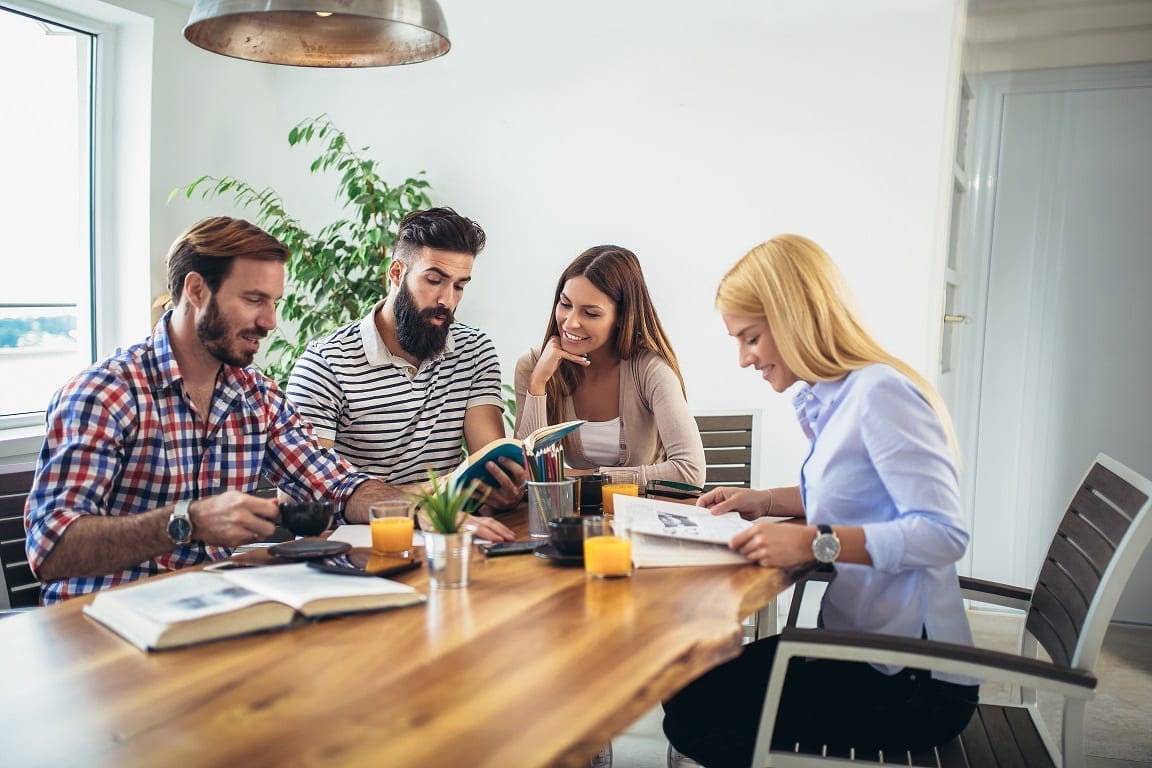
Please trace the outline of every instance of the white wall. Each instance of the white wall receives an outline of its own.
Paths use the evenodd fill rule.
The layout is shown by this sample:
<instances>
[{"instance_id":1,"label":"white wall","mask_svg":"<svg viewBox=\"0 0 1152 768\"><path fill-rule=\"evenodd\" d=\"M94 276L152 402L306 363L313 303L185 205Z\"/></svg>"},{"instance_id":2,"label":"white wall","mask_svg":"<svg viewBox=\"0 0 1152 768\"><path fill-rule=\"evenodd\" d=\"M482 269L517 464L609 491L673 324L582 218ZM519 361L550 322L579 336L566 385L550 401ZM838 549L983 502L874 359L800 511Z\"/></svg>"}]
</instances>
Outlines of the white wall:
<instances>
[{"instance_id":1,"label":"white wall","mask_svg":"<svg viewBox=\"0 0 1152 768\"><path fill-rule=\"evenodd\" d=\"M366 70L306 70L232 60L196 49L180 36L189 8L159 0L117 0L156 17L152 152L153 291L163 290L163 252L182 228L204 214L226 212L226 205L165 201L170 190L203 174L232 174L276 188L303 221L320 225L331 212L335 183L308 175L313 149L287 147L287 130L302 118L325 112L359 145L369 145L397 180L424 168L436 199L481 222L490 238L459 315L493 334L509 382L516 357L542 336L556 277L567 262L589 245L613 241L637 251L682 362L694 410L764 409L764 483L794 482L804 447L786 398L777 396L751 372L740 371L711 299L720 276L745 250L776 233L791 231L814 237L842 264L865 317L883 344L934 379L939 329L944 206L959 14L956 0L745 0L542 3L532 0L441 0L454 44L447 57L415 66Z\"/></svg>"}]
</instances>

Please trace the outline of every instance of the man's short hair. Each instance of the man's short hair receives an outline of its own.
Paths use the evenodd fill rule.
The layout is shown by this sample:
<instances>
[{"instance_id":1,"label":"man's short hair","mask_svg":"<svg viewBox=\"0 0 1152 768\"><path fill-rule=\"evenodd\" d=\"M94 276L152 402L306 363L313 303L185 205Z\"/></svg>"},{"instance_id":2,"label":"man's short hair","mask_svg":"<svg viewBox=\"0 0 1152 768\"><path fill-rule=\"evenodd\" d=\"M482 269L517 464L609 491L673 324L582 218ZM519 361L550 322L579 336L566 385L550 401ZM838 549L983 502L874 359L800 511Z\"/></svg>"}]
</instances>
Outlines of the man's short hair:
<instances>
[{"instance_id":1,"label":"man's short hair","mask_svg":"<svg viewBox=\"0 0 1152 768\"><path fill-rule=\"evenodd\" d=\"M214 294L230 273L235 259L245 258L263 261L288 262L289 252L285 245L259 227L245 220L224 216L204 218L190 227L172 244L167 256L169 293L174 304L179 302L186 276L192 272L198 273Z\"/></svg>"},{"instance_id":2,"label":"man's short hair","mask_svg":"<svg viewBox=\"0 0 1152 768\"><path fill-rule=\"evenodd\" d=\"M440 250L478 255L486 243L486 235L482 228L474 221L458 214L450 207L439 207L410 213L401 221L393 254L394 258L407 266L412 264L424 247Z\"/></svg>"}]
</instances>

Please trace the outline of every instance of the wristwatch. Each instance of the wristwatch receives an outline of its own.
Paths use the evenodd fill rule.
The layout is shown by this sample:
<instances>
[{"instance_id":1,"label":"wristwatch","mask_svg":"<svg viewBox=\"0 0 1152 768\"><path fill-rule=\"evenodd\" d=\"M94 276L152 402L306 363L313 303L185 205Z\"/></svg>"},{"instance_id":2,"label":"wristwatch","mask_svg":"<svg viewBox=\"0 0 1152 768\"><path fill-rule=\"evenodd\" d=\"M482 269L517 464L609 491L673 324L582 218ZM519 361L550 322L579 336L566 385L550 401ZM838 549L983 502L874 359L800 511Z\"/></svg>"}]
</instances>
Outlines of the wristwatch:
<instances>
[{"instance_id":1,"label":"wristwatch","mask_svg":"<svg viewBox=\"0 0 1152 768\"><path fill-rule=\"evenodd\" d=\"M833 563L839 555L841 550L840 541L830 526L822 524L817 526L818 533L811 545L812 551L816 560L823 564Z\"/></svg>"},{"instance_id":2,"label":"wristwatch","mask_svg":"<svg viewBox=\"0 0 1152 768\"><path fill-rule=\"evenodd\" d=\"M192 539L193 528L189 513L190 501L185 500L177 502L167 524L167 533L174 545L187 545Z\"/></svg>"}]
</instances>

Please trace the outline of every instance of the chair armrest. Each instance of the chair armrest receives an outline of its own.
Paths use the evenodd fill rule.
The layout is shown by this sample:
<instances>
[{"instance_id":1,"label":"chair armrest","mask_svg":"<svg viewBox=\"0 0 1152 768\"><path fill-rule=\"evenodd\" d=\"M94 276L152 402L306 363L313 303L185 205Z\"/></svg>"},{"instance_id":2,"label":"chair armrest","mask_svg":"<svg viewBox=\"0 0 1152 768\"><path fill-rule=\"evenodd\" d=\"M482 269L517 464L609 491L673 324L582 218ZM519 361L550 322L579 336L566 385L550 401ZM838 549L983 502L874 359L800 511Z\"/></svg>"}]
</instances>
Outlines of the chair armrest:
<instances>
[{"instance_id":1,"label":"chair armrest","mask_svg":"<svg viewBox=\"0 0 1152 768\"><path fill-rule=\"evenodd\" d=\"M971 677L991 679L1010 684L1036 687L1083 699L1091 698L1098 680L1092 673L1057 665L1045 660L958 644L880 634L814 629L786 628L781 635L777 652L778 661L784 655L791 657L826 658L915 667Z\"/></svg>"},{"instance_id":2,"label":"chair armrest","mask_svg":"<svg viewBox=\"0 0 1152 768\"><path fill-rule=\"evenodd\" d=\"M1091 673L1059 666L1046 661L957 644L879 634L787 627L781 633L767 687L754 755L766 755L771 742L790 659L795 657L820 658L915 667L1054 691L1079 699L1091 699L1097 682Z\"/></svg>"},{"instance_id":3,"label":"chair armrest","mask_svg":"<svg viewBox=\"0 0 1152 768\"><path fill-rule=\"evenodd\" d=\"M971 599L1017 609L1023 611L1028 609L1032 596L1032 591L1026 588L985 580L961 576L959 580L962 596L967 599Z\"/></svg>"}]
</instances>

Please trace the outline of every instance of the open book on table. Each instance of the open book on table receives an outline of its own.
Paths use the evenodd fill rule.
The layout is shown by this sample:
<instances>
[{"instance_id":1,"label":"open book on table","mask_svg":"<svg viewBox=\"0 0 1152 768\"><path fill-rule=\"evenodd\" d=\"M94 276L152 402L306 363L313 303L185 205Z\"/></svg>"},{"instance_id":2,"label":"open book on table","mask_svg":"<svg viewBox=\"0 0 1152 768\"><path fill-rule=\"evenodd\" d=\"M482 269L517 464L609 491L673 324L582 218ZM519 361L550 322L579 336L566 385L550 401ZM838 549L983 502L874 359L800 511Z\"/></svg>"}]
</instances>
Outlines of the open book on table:
<instances>
[{"instance_id":1,"label":"open book on table","mask_svg":"<svg viewBox=\"0 0 1152 768\"><path fill-rule=\"evenodd\" d=\"M633 562L638 567L686 566L732 564L748 564L747 558L728 548L727 543L733 536L755 524L780 522L791 518L762 518L755 523L743 519L735 512L714 516L708 510L688 504L653 499L617 496L615 500L616 526L631 530Z\"/></svg>"},{"instance_id":2,"label":"open book on table","mask_svg":"<svg viewBox=\"0 0 1152 768\"><path fill-rule=\"evenodd\" d=\"M584 424L584 420L577 420L541 427L522 439L512 437L495 440L474 452L451 473L450 477L457 488L464 486L476 479L492 487L499 485L485 466L490 460L499 464L498 458L507 457L518 463L524 463L526 453L531 454L558 443L566 436Z\"/></svg>"},{"instance_id":3,"label":"open book on table","mask_svg":"<svg viewBox=\"0 0 1152 768\"><path fill-rule=\"evenodd\" d=\"M82 611L145 651L163 649L287 626L307 618L404 606L425 601L425 596L408 585L382 578L361 578L324 573L308 567L306 562L217 572L189 571L99 593Z\"/></svg>"}]
</instances>

